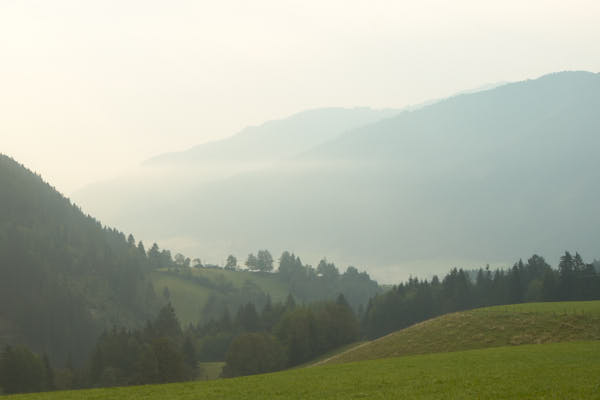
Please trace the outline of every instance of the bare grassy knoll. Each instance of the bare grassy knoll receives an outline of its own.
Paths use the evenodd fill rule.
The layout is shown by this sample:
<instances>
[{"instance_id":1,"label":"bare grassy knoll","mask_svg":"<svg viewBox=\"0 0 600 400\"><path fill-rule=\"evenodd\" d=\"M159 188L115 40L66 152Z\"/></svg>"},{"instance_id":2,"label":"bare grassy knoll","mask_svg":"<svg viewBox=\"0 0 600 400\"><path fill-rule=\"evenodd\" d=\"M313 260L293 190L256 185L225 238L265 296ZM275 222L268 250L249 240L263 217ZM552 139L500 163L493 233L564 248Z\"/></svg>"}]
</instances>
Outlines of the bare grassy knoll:
<instances>
[{"instance_id":1,"label":"bare grassy knoll","mask_svg":"<svg viewBox=\"0 0 600 400\"><path fill-rule=\"evenodd\" d=\"M511 345L534 344L588 340L600 340L600 300L586 302L563 302L529 303L505 306L496 306L449 314L428 320L351 349L321 362L321 364L339 363L422 354L458 351Z\"/></svg>"}]
</instances>

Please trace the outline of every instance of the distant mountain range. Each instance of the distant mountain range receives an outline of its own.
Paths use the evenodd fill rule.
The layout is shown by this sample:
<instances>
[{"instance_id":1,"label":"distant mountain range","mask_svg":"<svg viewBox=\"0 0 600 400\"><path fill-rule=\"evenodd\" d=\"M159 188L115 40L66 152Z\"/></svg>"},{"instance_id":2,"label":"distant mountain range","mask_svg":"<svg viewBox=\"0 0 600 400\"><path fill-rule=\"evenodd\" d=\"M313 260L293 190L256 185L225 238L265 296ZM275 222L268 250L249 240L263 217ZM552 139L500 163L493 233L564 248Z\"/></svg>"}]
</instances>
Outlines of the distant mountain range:
<instances>
[{"instance_id":1,"label":"distant mountain range","mask_svg":"<svg viewBox=\"0 0 600 400\"><path fill-rule=\"evenodd\" d=\"M339 262L367 266L370 273L381 279L394 281L412 274L424 275L456 266L473 267L484 263L510 262L516 253L525 257L537 252L554 257L567 248L579 250L589 257L598 257L597 239L600 235L600 157L600 75L586 72L563 72L478 92L459 95L410 111L339 110L317 110L245 130L228 140L200 146L185 152L160 156L148 161L156 177L92 186L74 196L80 204L105 221L144 237L161 238L163 244L209 260L223 260L230 252L242 257L258 248L290 249L310 260L326 255ZM214 161L219 165L231 162L252 163L260 159L269 162L248 172L237 171L211 179L198 179L199 171Z\"/></svg>"},{"instance_id":2,"label":"distant mountain range","mask_svg":"<svg viewBox=\"0 0 600 400\"><path fill-rule=\"evenodd\" d=\"M352 109L336 108L324 108L311 110L299 113L284 119L269 121L259 126L245 128L240 132L229 138L196 146L186 151L162 154L148 160L143 164L153 166L179 164L238 163L251 163L262 164L273 161L285 159L338 136L348 130L380 120L397 114L399 110L390 109L384 110L375 110L368 108L356 108Z\"/></svg>"}]
</instances>

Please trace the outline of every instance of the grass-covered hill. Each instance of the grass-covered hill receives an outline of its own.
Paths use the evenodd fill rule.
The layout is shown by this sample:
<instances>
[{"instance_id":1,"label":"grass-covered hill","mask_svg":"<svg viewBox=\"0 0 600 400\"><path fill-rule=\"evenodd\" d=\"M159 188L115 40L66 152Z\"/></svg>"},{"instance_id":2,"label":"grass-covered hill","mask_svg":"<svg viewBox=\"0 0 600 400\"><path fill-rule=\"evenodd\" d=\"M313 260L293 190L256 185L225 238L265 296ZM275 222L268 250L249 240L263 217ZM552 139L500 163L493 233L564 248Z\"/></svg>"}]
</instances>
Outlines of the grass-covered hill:
<instances>
[{"instance_id":1,"label":"grass-covered hill","mask_svg":"<svg viewBox=\"0 0 600 400\"><path fill-rule=\"evenodd\" d=\"M60 365L70 357L76 363L86 358L101 330L114 324L130 326L141 323L155 315L160 301L155 295L148 272L149 268L147 257L138 247L127 241L123 233L102 226L97 220L85 214L76 206L36 175L9 157L0 154L0 347L9 344L24 344L39 353L46 352L54 362Z\"/></svg>"},{"instance_id":2,"label":"grass-covered hill","mask_svg":"<svg viewBox=\"0 0 600 400\"><path fill-rule=\"evenodd\" d=\"M141 399L180 400L205 399L345 399L359 398L378 399L403 398L465 398L513 399L518 398L596 398L600 393L598 377L600 373L600 341L588 342L566 343L493 348L460 352L421 355L291 370L277 373L205 382L197 382L64 392L44 393L10 396L6 399L67 400Z\"/></svg>"},{"instance_id":3,"label":"grass-covered hill","mask_svg":"<svg viewBox=\"0 0 600 400\"><path fill-rule=\"evenodd\" d=\"M321 362L323 364L330 364L423 354L460 351L502 346L588 340L600 340L600 300L586 302L565 302L527 303L515 305L489 307L448 314L419 323L370 342L364 343Z\"/></svg>"},{"instance_id":4,"label":"grass-covered hill","mask_svg":"<svg viewBox=\"0 0 600 400\"><path fill-rule=\"evenodd\" d=\"M359 272L355 267L349 267L343 272L339 271L333 263L322 260L316 268L302 264L301 259L285 251L278 259L278 269L274 272L239 270L231 270L220 268L160 268L153 271L151 277L156 291L172 303L180 319L185 326L189 323L206 322L212 319L221 319L226 308L232 316L242 306L250 302L260 309L269 301L274 302L284 301L289 294L300 303L308 303L325 300L333 300L342 293L350 305L357 312L365 307L371 298L382 291L379 285L365 272Z\"/></svg>"},{"instance_id":5,"label":"grass-covered hill","mask_svg":"<svg viewBox=\"0 0 600 400\"><path fill-rule=\"evenodd\" d=\"M225 305L234 313L240 305L251 302L261 306L265 303L267 294L275 302L284 301L290 291L289 286L279 278L277 274L245 271L234 271L212 268L194 268L184 273L180 273L164 269L153 271L151 277L156 291L163 296L167 293L168 299L175 309L180 320L184 326L190 323L194 324L201 321L206 322L207 319L220 317Z\"/></svg>"}]
</instances>

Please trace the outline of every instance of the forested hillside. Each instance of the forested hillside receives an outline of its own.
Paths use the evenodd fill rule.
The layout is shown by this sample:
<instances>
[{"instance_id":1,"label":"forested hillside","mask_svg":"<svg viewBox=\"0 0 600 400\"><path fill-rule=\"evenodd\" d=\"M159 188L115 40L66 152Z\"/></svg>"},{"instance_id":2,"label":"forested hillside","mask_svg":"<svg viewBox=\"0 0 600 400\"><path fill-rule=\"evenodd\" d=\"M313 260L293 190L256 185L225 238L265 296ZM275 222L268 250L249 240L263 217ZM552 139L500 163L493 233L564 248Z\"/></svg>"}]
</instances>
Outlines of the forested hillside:
<instances>
[{"instance_id":1,"label":"forested hillside","mask_svg":"<svg viewBox=\"0 0 600 400\"><path fill-rule=\"evenodd\" d=\"M458 311L487 306L533 302L543 302L585 300L600 300L600 275L593 263L586 263L578 253L564 252L557 269L553 269L540 255L534 255L525 262L521 260L506 270L479 269L474 275L463 270L454 268L441 279L435 276L430 280L413 278L370 300L363 322L364 332L369 338L375 338L436 316Z\"/></svg>"},{"instance_id":2,"label":"forested hillside","mask_svg":"<svg viewBox=\"0 0 600 400\"><path fill-rule=\"evenodd\" d=\"M101 330L114 324L129 326L140 324L155 314L160 304L155 294L147 272L150 266L142 245L138 246L132 239L128 241L123 233L104 227L95 219L82 213L80 209L32 172L5 155L0 156L0 344L25 344L38 353L46 352L54 362L60 365L70 358L76 363L86 358Z\"/></svg>"},{"instance_id":3,"label":"forested hillside","mask_svg":"<svg viewBox=\"0 0 600 400\"><path fill-rule=\"evenodd\" d=\"M2 155L0 159L0 285L0 345L11 344L26 345L39 354L47 353L54 365L63 365L68 360L78 363L86 359L101 331L116 326L135 328L154 318L160 306L171 301L187 325L221 318L224 313L235 313L238 308L250 302L261 308L271 301L283 301L290 293L303 303L319 300L334 300L339 293L344 294L355 311L361 310L372 296L379 292L379 286L366 274L351 266L342 274L333 263L323 260L316 268L302 263L299 257L286 251L281 255L277 271L273 273L273 258L266 249L258 252L269 259L266 265L251 266L256 272L236 271L235 262L227 268L190 267L190 260L179 253L173 259L169 250L160 250L155 243L146 250L143 243L114 229L107 228L73 204L36 175L9 157Z\"/></svg>"}]
</instances>

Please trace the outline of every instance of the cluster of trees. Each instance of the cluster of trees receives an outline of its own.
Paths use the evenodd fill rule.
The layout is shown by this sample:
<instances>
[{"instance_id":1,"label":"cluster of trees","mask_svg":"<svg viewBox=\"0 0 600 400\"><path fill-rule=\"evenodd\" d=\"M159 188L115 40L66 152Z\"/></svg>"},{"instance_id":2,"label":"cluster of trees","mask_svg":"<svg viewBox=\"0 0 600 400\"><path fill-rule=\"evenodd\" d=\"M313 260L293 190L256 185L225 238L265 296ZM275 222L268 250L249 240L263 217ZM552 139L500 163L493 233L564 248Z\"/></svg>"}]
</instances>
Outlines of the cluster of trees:
<instances>
[{"instance_id":1,"label":"cluster of trees","mask_svg":"<svg viewBox=\"0 0 600 400\"><path fill-rule=\"evenodd\" d=\"M287 285L291 294L296 298L304 302L308 302L332 298L331 296L337 293L342 293L357 313L362 313L362 308L372 296L380 292L380 288L376 281L372 280L365 271L359 272L354 266L349 266L345 272L341 274L336 265L323 258L316 267L302 263L300 257L288 251L284 251L280 256L278 268L274 271L283 283ZM273 258L268 250L259 250L256 257L252 252L248 257L245 264L253 271L270 272L274 270L273 263ZM230 254L226 267L235 270L237 258Z\"/></svg>"},{"instance_id":2,"label":"cluster of trees","mask_svg":"<svg viewBox=\"0 0 600 400\"><path fill-rule=\"evenodd\" d=\"M361 313L364 306L371 297L380 292L380 288L376 281L372 280L366 272L359 272L354 266L349 266L345 272L341 274L336 265L323 258L316 267L302 263L300 257L286 250L280 255L278 268L274 269L274 260L270 252L265 249L257 251L257 256L250 252L245 263L249 270L259 272L274 272L289 288L290 293L296 298L304 302L309 302L331 298L332 294L339 293L343 294L356 312ZM237 258L233 255L229 255L223 269L234 270L238 269Z\"/></svg>"},{"instance_id":3,"label":"cluster of trees","mask_svg":"<svg viewBox=\"0 0 600 400\"><path fill-rule=\"evenodd\" d=\"M55 390L54 377L54 373L50 365L49 358L45 355L41 357L31 352L27 347L21 346L6 346L0 355L0 394L3 392L7 394L16 393L47 391Z\"/></svg>"},{"instance_id":4,"label":"cluster of trees","mask_svg":"<svg viewBox=\"0 0 600 400\"><path fill-rule=\"evenodd\" d=\"M250 270L266 272L269 272L273 270L273 258L268 250L259 250L256 256L252 253L249 254L245 264Z\"/></svg>"},{"instance_id":5,"label":"cluster of trees","mask_svg":"<svg viewBox=\"0 0 600 400\"><path fill-rule=\"evenodd\" d=\"M227 360L227 366L224 371L224 376L234 376L247 374L250 370L254 373L265 372L299 364L338 346L354 341L359 337L360 327L359 321L343 295L341 293L335 301L325 301L315 302L308 305L297 305L293 296L289 295L285 302L272 303L269 297L263 308L258 310L254 303L248 303L240 307L232 319L226 308L220 318L211 320L206 324L188 327L187 335L196 338L196 353L200 361L218 361ZM271 362L267 362L259 356L252 356L257 348L267 344L275 349L264 354ZM242 365L257 357L255 366Z\"/></svg>"},{"instance_id":6,"label":"cluster of trees","mask_svg":"<svg viewBox=\"0 0 600 400\"><path fill-rule=\"evenodd\" d=\"M267 304L259 316L250 304L238 312L238 319L243 331L235 337L228 349L225 359L226 363L222 376L229 377L269 372L300 364L332 349L357 340L359 336L359 322L341 293L335 301L319 302L306 306L296 306L292 296L288 297L287 303Z\"/></svg>"},{"instance_id":7,"label":"cluster of trees","mask_svg":"<svg viewBox=\"0 0 600 400\"><path fill-rule=\"evenodd\" d=\"M146 253L142 242L140 241L138 245L141 254L147 257L149 267L152 269L169 268L179 265L184 266L190 266L190 259L180 254L176 254L175 259L172 258L170 251L165 249L161 250L155 242ZM131 246L135 246L135 240L131 233L128 237L128 244Z\"/></svg>"},{"instance_id":8,"label":"cluster of trees","mask_svg":"<svg viewBox=\"0 0 600 400\"><path fill-rule=\"evenodd\" d=\"M148 321L144 329L134 330L114 327L110 330L103 332L97 341L90 358L80 367L74 367L68 360L64 368L58 369L52 368L49 359L45 354L41 357L33 353L25 346L7 347L0 355L0 393L20 393L95 387L101 387L173 382L193 379L196 375L196 358L192 338L184 336L172 305L168 304L162 308L154 321Z\"/></svg>"},{"instance_id":9,"label":"cluster of trees","mask_svg":"<svg viewBox=\"0 0 600 400\"><path fill-rule=\"evenodd\" d=\"M143 330L130 330L114 328L110 331L104 332L100 337L92 354L89 368L88 385L96 387L101 386L117 386L139 384L162 383L182 381L194 378L196 373L196 357L192 339L184 335L173 308L170 303L161 309L156 319L152 322L148 322Z\"/></svg>"},{"instance_id":10,"label":"cluster of trees","mask_svg":"<svg viewBox=\"0 0 600 400\"><path fill-rule=\"evenodd\" d=\"M275 327L284 314L291 312L297 307L295 301L290 294L285 303L279 302L273 304L268 296L263 308L256 307L255 303L249 302L239 307L233 318L226 307L219 318L212 319L204 324L199 324L194 327L187 328L196 339L197 353L199 361L224 361L233 340L238 336L248 333L273 332Z\"/></svg>"},{"instance_id":11,"label":"cluster of trees","mask_svg":"<svg viewBox=\"0 0 600 400\"><path fill-rule=\"evenodd\" d=\"M16 393L92 387L103 387L174 382L195 379L201 372L197 366L201 360L226 361L223 376L237 376L278 370L301 363L336 347L357 340L359 333L359 322L341 294L335 302L321 302L306 306L297 306L292 296L288 296L285 303L267 303L260 313L253 304L249 303L239 308L233 320L226 311L221 319L207 324L182 330L173 308L170 303L163 307L154 321L148 321L143 329L133 330L115 327L101 334L90 357L82 367L74 368L69 361L64 369L53 369L46 355L40 357L25 347L6 347L0 358L0 393Z\"/></svg>"},{"instance_id":12,"label":"cluster of trees","mask_svg":"<svg viewBox=\"0 0 600 400\"><path fill-rule=\"evenodd\" d=\"M580 255L567 252L561 258L558 269L554 269L540 256L534 255L525 263L521 260L508 270L499 270L492 271L488 268L470 273L461 269L452 269L441 281L436 275L429 281L412 278L407 282L395 286L389 291L373 298L369 303L362 322L367 337L374 338L441 314L473 308L486 306L539 301L590 300L600 299L600 274L593 264L585 264Z\"/></svg>"},{"instance_id":13,"label":"cluster of trees","mask_svg":"<svg viewBox=\"0 0 600 400\"><path fill-rule=\"evenodd\" d=\"M268 250L260 250L254 258L258 260L263 260L269 267L253 272L259 274L264 274L271 279L276 279L294 298L303 303L308 303L324 300L334 300L337 294L343 294L354 311L360 318L369 299L382 290L379 286L366 272L359 272L354 266L349 266L342 274L334 264L324 259L320 261L316 268L303 264L300 258L287 251L283 252L278 261L278 268L273 270L273 260ZM189 281L206 288L212 292L199 317L200 322L206 322L212 319L217 320L221 317L226 308L231 314L240 307L251 301L258 309L264 307L267 302L268 295L261 287L247 279L242 286L235 285L227 278L227 274L213 275L195 274L191 268L182 268L177 263L175 267L161 272ZM224 269L229 270L237 270L237 258L230 254Z\"/></svg>"},{"instance_id":14,"label":"cluster of trees","mask_svg":"<svg viewBox=\"0 0 600 400\"><path fill-rule=\"evenodd\" d=\"M376 281L372 280L366 272L359 272L354 266L349 266L344 273L340 273L335 265L323 258L315 268L310 265L304 265L299 257L285 250L279 259L278 276L289 288L290 293L298 299L304 302L329 299L339 293L343 294L351 306L360 317L363 312L363 308L372 296L380 293L381 289Z\"/></svg>"}]
</instances>

